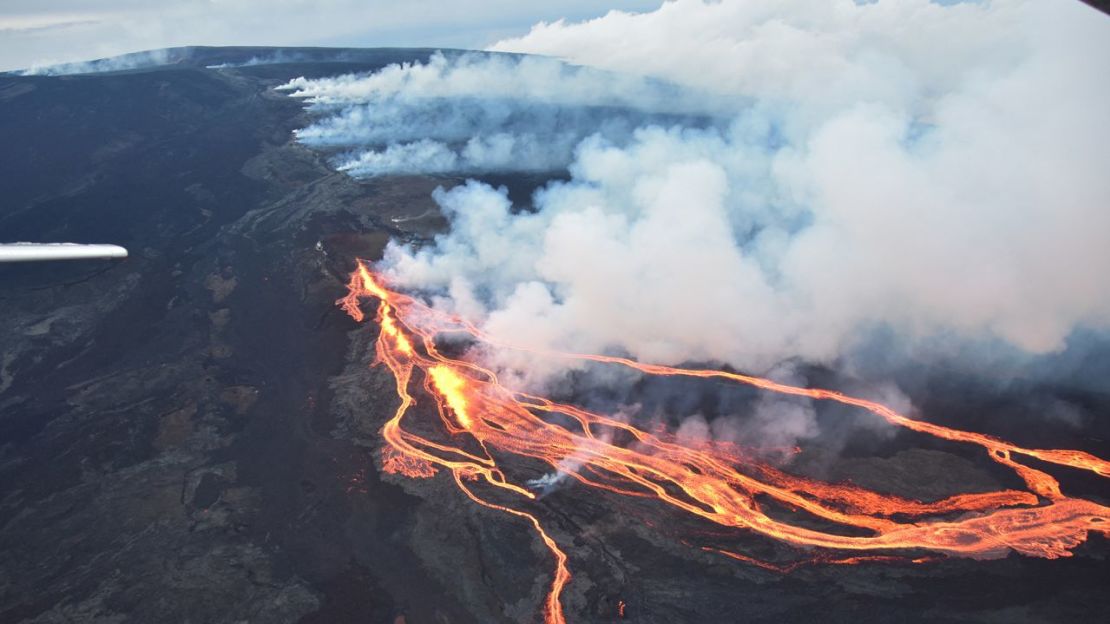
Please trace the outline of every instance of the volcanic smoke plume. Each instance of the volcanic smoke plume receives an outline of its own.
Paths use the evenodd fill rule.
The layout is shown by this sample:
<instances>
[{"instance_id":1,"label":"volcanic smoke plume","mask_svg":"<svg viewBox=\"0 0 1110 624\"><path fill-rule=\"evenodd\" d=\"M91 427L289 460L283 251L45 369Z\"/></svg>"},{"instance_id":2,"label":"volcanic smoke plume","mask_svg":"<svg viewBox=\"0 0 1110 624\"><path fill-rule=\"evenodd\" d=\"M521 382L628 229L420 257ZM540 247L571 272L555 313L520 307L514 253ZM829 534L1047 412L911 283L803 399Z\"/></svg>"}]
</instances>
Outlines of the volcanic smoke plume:
<instances>
[{"instance_id":1,"label":"volcanic smoke plume","mask_svg":"<svg viewBox=\"0 0 1110 624\"><path fill-rule=\"evenodd\" d=\"M1010 363L981 374L1029 373L1085 336L1103 336L1109 323L1110 183L1102 170L1110 155L1110 88L1095 60L1110 57L1110 21L1081 4L1006 0L988 3L771 1L729 2L678 0L647 14L614 13L587 23L540 24L524 37L497 43L492 51L538 53L562 59L486 54L436 54L423 63L391 66L371 74L289 82L283 88L307 100L316 120L297 134L302 142L328 151L338 167L355 176L551 172L554 180L514 207L506 190L474 180L434 193L451 229L425 244L392 243L377 267L359 263L342 306L362 321L361 299L377 301L377 359L393 373L400 407L384 427L383 468L418 479L446 472L475 503L521 517L533 526L557 564L544 611L549 622L562 621L560 593L570 577L566 556L527 503L562 481L659 502L729 529L745 529L809 553L793 562L774 562L710 544L691 545L782 572L797 565L943 557L1066 556L1093 531L1105 533L1110 509L1064 491L1048 470L1062 465L1105 479L1108 463L1084 451L1029 448L980 433L931 424L880 374L863 374L869 399L808 387L807 366L844 372L874 371L875 345L900 366L948 361L970 370L989 357ZM923 502L793 475L784 466L798 441L822 436L814 407L832 403L871 415L873 426L979 447L1022 486ZM659 420L667 402L649 397L653 384L708 381L759 389L758 403L701 412L696 405ZM433 397L439 420L406 428L416 397ZM782 518L777 508L857 531L823 530Z\"/></svg>"},{"instance_id":2,"label":"volcanic smoke plume","mask_svg":"<svg viewBox=\"0 0 1110 624\"><path fill-rule=\"evenodd\" d=\"M443 293L437 305L476 320L487 332L529 346L592 352L617 351L655 362L718 361L763 371L788 358L830 363L850 358L876 329L894 336L917 358L975 343L1032 354L1058 351L1077 327L1104 329L1110 321L1110 294L1103 271L1110 263L1110 182L1102 171L1110 150L1110 87L1094 61L1110 54L1110 22L1079 3L1007 1L943 6L922 0L860 4L763 1L711 3L680 0L647 14L614 13L588 23L539 25L523 38L498 43L493 49L550 54L620 74L525 57L435 56L425 64L390 67L371 75L293 82L286 86L309 100L320 119L298 134L308 144L336 149L339 166L357 176L381 173L569 169L570 179L540 190L530 206L512 207L504 191L474 182L435 196L452 223L451 232L425 247L391 246L382 269L395 283Z\"/></svg>"}]
</instances>

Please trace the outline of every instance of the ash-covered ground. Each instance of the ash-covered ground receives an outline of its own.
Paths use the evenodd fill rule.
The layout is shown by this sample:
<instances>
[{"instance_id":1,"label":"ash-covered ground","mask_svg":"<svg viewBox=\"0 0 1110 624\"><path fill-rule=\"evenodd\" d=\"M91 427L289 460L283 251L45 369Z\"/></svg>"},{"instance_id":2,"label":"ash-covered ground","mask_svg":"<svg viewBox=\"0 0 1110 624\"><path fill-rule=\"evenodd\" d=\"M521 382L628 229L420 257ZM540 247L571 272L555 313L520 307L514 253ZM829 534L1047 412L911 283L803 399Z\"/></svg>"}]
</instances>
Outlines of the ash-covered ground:
<instances>
[{"instance_id":1,"label":"ash-covered ground","mask_svg":"<svg viewBox=\"0 0 1110 624\"><path fill-rule=\"evenodd\" d=\"M471 504L446 476L414 481L378 472L378 429L395 407L389 372L370 368L375 327L356 324L335 307L355 257L377 258L390 238L419 243L447 227L430 196L433 188L463 182L454 177L381 177L362 182L328 168L327 158L294 143L291 131L306 124L301 103L271 89L292 78L372 70L393 62L428 58L428 50L330 50L194 49L180 51L170 66L64 77L0 75L0 239L118 243L132 250L127 261L2 266L0 282L0 622L336 622L476 623L537 621L552 573L550 557L523 521ZM729 545L772 560L790 554L781 544L699 523L649 503L572 485L544 497L533 507L570 558L573 577L563 600L570 622L599 622L626 622L1093 621L1110 608L1106 540L1094 536L1068 559L947 560L920 565L809 566L781 575L705 552L690 543ZM1057 376L1052 382L991 384L935 370L899 381L921 412L950 426L998 434L1022 445L1081 449L1110 456L1110 393ZM973 450L908 433L884 435L830 426L845 436L804 450L787 467L795 472L923 499L1012 486L1014 477ZM1110 496L1103 482L1055 470L1067 490L1105 502ZM550 175L497 178L521 202ZM1107 355L1094 352L1081 361L1085 370L1109 370ZM813 371L814 382L839 384L831 372ZM1058 419L1034 417L1045 410L1064 410ZM234 67L260 57L281 61ZM830 409L820 419L846 418Z\"/></svg>"}]
</instances>

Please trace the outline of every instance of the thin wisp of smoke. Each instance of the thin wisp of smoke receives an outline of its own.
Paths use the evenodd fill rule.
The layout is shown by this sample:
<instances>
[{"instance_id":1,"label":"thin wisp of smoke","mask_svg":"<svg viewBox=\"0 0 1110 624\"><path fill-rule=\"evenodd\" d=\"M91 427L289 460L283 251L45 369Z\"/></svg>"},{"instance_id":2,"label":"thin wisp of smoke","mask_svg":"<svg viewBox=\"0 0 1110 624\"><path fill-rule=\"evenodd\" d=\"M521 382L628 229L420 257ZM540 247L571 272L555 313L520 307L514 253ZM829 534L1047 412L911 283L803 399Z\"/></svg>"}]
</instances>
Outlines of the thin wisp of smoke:
<instances>
[{"instance_id":1,"label":"thin wisp of smoke","mask_svg":"<svg viewBox=\"0 0 1110 624\"><path fill-rule=\"evenodd\" d=\"M158 49L87 61L38 64L17 73L26 76L55 76L88 74L143 69L168 64L180 59L183 55L182 49Z\"/></svg>"}]
</instances>

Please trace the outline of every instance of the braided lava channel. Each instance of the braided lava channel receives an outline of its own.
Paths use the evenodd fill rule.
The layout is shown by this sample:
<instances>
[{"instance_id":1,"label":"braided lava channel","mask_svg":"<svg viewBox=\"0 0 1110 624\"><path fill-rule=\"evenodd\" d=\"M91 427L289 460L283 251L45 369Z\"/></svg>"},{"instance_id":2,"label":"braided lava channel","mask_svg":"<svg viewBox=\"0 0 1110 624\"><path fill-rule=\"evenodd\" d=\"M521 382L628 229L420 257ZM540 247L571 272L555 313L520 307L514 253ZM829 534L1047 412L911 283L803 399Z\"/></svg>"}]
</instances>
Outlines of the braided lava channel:
<instances>
[{"instance_id":1,"label":"braided lava channel","mask_svg":"<svg viewBox=\"0 0 1110 624\"><path fill-rule=\"evenodd\" d=\"M386 365L395 379L399 406L383 427L382 469L415 478L427 478L448 470L459 490L477 504L527 520L555 559L555 569L542 614L547 624L566 622L559 596L571 578L566 554L526 505L537 494L508 478L497 458L512 455L535 459L558 471L569 464L579 468L566 473L584 485L624 495L647 497L730 530L749 530L809 552L809 562L852 564L896 559L921 563L943 556L994 558L1013 552L1030 557L1064 558L1093 531L1110 535L1110 508L1090 500L1065 495L1055 477L1014 459L1021 456L1109 477L1110 463L1083 451L1023 448L991 436L953 429L910 418L880 404L829 390L792 386L766 379L717 370L668 367L603 355L535 351L497 341L464 319L434 309L415 298L389 289L367 264L360 261L348 284L349 293L337 303L356 321L363 321L362 299L377 299L376 363ZM848 484L828 483L790 475L752 458L715 445L684 445L664 433L644 431L622 420L502 386L494 372L475 363L443 354L436 346L437 336L464 333L490 347L526 351L538 358L561 358L631 368L645 375L708 378L756 387L765 391L835 402L865 410L892 424L935 437L981 447L992 460L1014 471L1027 489L963 494L928 503L875 492ZM406 418L420 390L436 402L441 435L433 439L406 429ZM801 526L766 514L762 501L769 501L863 533L851 536ZM701 548L782 573L798 566L780 566L738 553L705 546ZM520 505L496 502L478 492L477 483L491 494L501 490ZM615 431L634 444L613 443ZM556 413L578 426L558 425Z\"/></svg>"}]
</instances>

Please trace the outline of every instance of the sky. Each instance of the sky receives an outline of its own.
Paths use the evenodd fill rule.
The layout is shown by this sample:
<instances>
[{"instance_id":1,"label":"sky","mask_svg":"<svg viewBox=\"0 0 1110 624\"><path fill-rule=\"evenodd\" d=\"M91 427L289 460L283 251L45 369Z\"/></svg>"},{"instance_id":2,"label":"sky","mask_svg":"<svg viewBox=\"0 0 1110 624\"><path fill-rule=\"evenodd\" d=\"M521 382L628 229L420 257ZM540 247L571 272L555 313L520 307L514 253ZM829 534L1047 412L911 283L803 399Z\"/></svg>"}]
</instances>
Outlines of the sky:
<instances>
[{"instance_id":1,"label":"sky","mask_svg":"<svg viewBox=\"0 0 1110 624\"><path fill-rule=\"evenodd\" d=\"M143 50L189 45L345 46L360 47L392 46L482 48L506 37L524 34L537 22L562 19L580 20L603 15L611 9L633 11L652 9L660 4L658 0L618 0L602 3L585 0L485 0L477 3L452 0L191 0L4 0L0 5L0 71L99 58Z\"/></svg>"}]
</instances>

